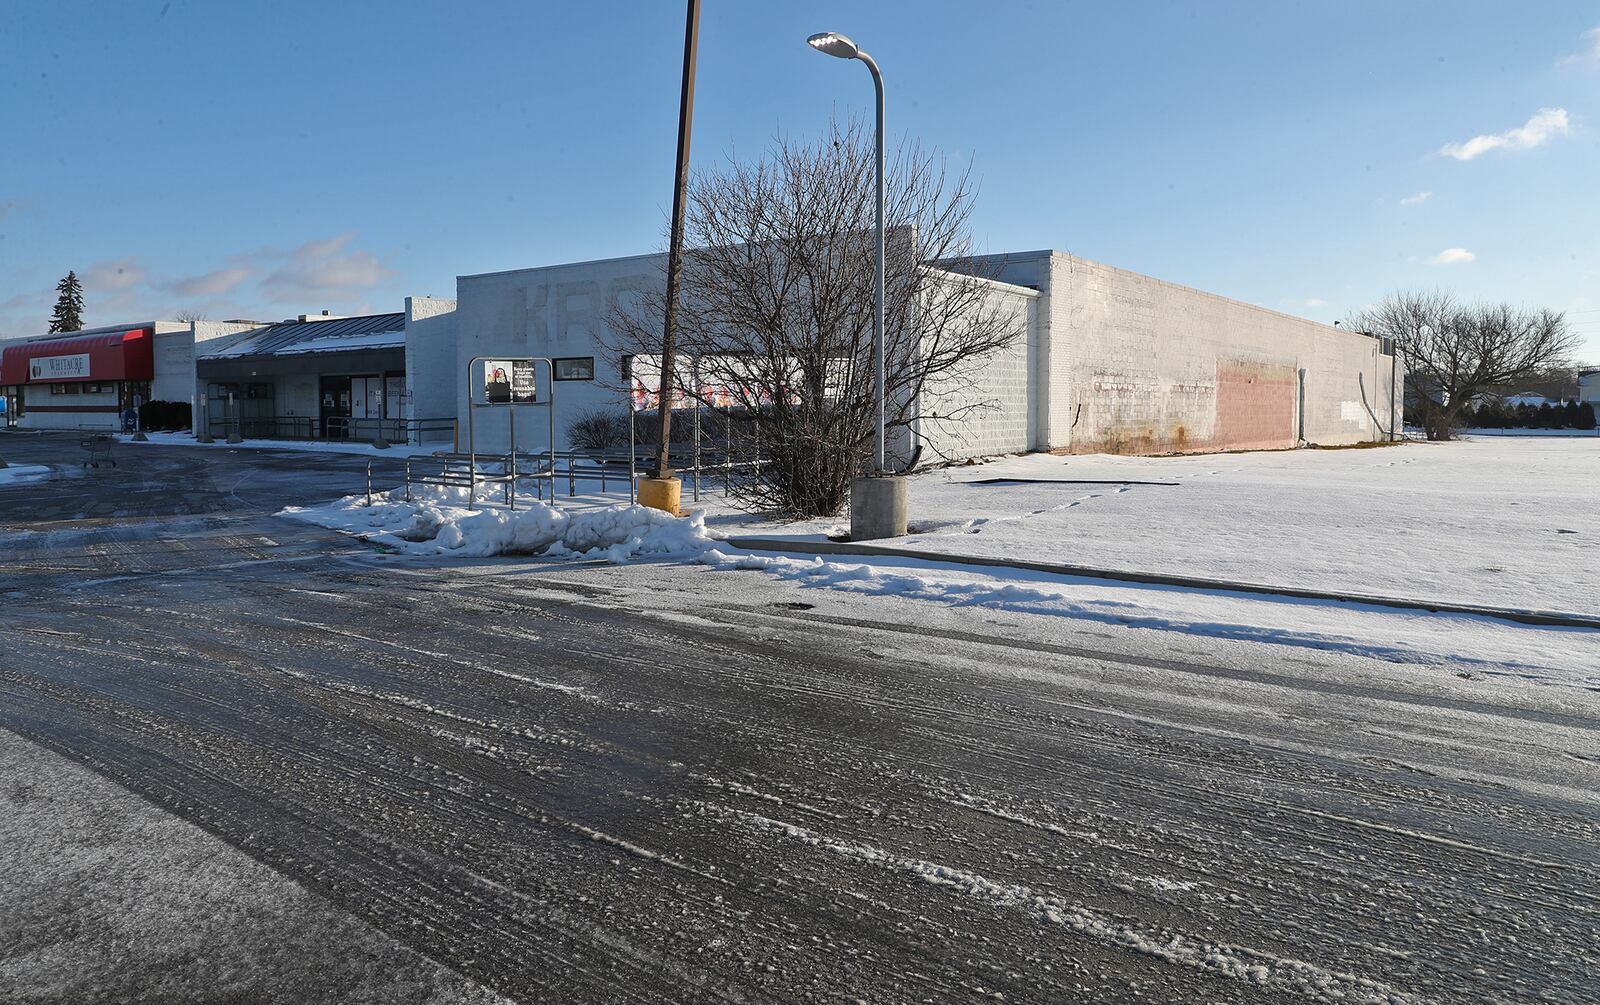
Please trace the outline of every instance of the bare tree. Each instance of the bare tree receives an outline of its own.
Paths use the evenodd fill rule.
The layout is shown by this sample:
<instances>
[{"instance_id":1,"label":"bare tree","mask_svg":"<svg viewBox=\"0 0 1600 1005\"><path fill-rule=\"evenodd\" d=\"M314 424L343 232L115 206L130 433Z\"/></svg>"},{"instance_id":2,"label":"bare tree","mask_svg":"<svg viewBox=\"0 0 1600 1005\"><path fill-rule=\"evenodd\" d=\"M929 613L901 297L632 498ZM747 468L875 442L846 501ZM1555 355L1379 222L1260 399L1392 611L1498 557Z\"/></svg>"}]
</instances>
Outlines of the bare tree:
<instances>
[{"instance_id":1,"label":"bare tree","mask_svg":"<svg viewBox=\"0 0 1600 1005\"><path fill-rule=\"evenodd\" d=\"M1370 310L1352 317L1351 325L1392 340L1406 368L1408 402L1430 439L1450 439L1461 410L1480 396L1532 378L1552 368L1569 365L1580 339L1561 313L1496 304L1464 305L1444 291L1394 293Z\"/></svg>"},{"instance_id":2,"label":"bare tree","mask_svg":"<svg viewBox=\"0 0 1600 1005\"><path fill-rule=\"evenodd\" d=\"M206 316L203 312L196 310L183 310L176 312L173 316L173 320L181 322L192 322L205 320Z\"/></svg>"},{"instance_id":3,"label":"bare tree","mask_svg":"<svg viewBox=\"0 0 1600 1005\"><path fill-rule=\"evenodd\" d=\"M850 480L867 467L876 418L872 347L875 237L874 150L871 135L855 122L833 125L817 143L777 139L765 159L696 177L690 191L678 326L678 385L685 400L713 409L761 440L762 469L734 489L748 507L802 516L835 514L846 500ZM942 160L911 143L902 144L888 165L886 191L885 339L887 419L890 441L915 444L920 398L968 388L987 356L1011 344L1023 331L1015 316L992 306L986 278L976 266L967 226L975 189L967 172L948 173ZM651 289L611 308L612 351L620 360L660 354L662 296ZM939 416L947 424L991 403L979 400ZM951 272L929 264L961 259L963 272Z\"/></svg>"}]
</instances>

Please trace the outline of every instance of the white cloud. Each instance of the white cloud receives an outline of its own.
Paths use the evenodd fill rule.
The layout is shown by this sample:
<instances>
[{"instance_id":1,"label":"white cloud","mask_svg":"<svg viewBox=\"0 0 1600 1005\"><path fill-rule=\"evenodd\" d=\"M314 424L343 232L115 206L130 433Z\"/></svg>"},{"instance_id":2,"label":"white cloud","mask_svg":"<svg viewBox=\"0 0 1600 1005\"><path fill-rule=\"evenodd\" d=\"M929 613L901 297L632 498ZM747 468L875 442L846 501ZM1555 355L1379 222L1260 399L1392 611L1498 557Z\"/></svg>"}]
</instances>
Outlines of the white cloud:
<instances>
[{"instance_id":1,"label":"white cloud","mask_svg":"<svg viewBox=\"0 0 1600 1005\"><path fill-rule=\"evenodd\" d=\"M1421 204L1431 199L1433 192L1424 190L1410 196L1402 198L1399 201L1401 206L1412 206Z\"/></svg>"},{"instance_id":2,"label":"white cloud","mask_svg":"<svg viewBox=\"0 0 1600 1005\"><path fill-rule=\"evenodd\" d=\"M1464 264L1475 261L1476 255L1468 249L1462 248L1447 248L1428 260L1429 265L1441 265Z\"/></svg>"},{"instance_id":3,"label":"white cloud","mask_svg":"<svg viewBox=\"0 0 1600 1005\"><path fill-rule=\"evenodd\" d=\"M86 295L91 291L126 290L142 284L147 277L146 268L134 257L125 257L119 259L95 263L82 277Z\"/></svg>"},{"instance_id":4,"label":"white cloud","mask_svg":"<svg viewBox=\"0 0 1600 1005\"><path fill-rule=\"evenodd\" d=\"M1580 51L1563 57L1558 61L1558 65L1600 65L1600 25L1581 33L1580 38L1584 44Z\"/></svg>"},{"instance_id":5,"label":"white cloud","mask_svg":"<svg viewBox=\"0 0 1600 1005\"><path fill-rule=\"evenodd\" d=\"M1561 108L1545 108L1539 110L1523 125L1498 134L1479 135L1463 142L1446 144L1439 151L1442 155L1463 161L1468 161L1497 149L1520 150L1533 149L1557 137L1566 135L1569 131L1569 119L1567 111Z\"/></svg>"},{"instance_id":6,"label":"white cloud","mask_svg":"<svg viewBox=\"0 0 1600 1005\"><path fill-rule=\"evenodd\" d=\"M216 296L229 292L250 276L255 271L242 265L215 270L201 275L173 281L165 284L163 288L180 297L209 297Z\"/></svg>"},{"instance_id":7,"label":"white cloud","mask_svg":"<svg viewBox=\"0 0 1600 1005\"><path fill-rule=\"evenodd\" d=\"M352 232L326 239L309 241L290 252L287 264L268 275L260 286L276 300L283 302L301 301L310 298L347 295L375 286L394 275L393 271L382 264L373 253L363 250L342 253L356 235Z\"/></svg>"}]
</instances>

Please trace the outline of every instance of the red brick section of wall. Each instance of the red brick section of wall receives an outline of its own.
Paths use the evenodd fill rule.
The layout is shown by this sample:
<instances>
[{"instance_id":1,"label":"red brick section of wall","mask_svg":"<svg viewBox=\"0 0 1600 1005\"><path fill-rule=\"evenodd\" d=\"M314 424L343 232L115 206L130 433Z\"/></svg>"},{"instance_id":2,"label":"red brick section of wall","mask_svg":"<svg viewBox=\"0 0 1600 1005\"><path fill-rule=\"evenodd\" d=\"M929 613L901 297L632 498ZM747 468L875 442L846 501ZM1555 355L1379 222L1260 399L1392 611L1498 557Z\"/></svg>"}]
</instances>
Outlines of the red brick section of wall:
<instances>
[{"instance_id":1,"label":"red brick section of wall","mask_svg":"<svg viewBox=\"0 0 1600 1005\"><path fill-rule=\"evenodd\" d=\"M1218 364L1215 433L1209 449L1265 449L1294 447L1297 374L1292 366L1233 361Z\"/></svg>"}]
</instances>

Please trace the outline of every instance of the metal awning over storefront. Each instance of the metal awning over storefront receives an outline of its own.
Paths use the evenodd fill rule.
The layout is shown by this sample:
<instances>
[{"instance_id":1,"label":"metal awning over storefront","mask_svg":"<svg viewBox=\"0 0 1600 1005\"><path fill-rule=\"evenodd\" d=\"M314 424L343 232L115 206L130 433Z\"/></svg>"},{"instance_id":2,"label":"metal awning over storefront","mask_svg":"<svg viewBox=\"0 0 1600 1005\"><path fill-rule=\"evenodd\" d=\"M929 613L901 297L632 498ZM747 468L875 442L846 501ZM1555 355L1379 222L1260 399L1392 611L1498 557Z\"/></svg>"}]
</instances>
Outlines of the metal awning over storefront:
<instances>
[{"instance_id":1,"label":"metal awning over storefront","mask_svg":"<svg viewBox=\"0 0 1600 1005\"><path fill-rule=\"evenodd\" d=\"M402 312L320 320L314 317L271 325L204 343L197 348L197 359L201 362L273 357L300 356L380 350L403 350L405 345L405 316Z\"/></svg>"},{"instance_id":2,"label":"metal awning over storefront","mask_svg":"<svg viewBox=\"0 0 1600 1005\"><path fill-rule=\"evenodd\" d=\"M40 340L5 346L0 353L0 385L95 381L148 381L154 378L153 328L135 329Z\"/></svg>"}]
</instances>

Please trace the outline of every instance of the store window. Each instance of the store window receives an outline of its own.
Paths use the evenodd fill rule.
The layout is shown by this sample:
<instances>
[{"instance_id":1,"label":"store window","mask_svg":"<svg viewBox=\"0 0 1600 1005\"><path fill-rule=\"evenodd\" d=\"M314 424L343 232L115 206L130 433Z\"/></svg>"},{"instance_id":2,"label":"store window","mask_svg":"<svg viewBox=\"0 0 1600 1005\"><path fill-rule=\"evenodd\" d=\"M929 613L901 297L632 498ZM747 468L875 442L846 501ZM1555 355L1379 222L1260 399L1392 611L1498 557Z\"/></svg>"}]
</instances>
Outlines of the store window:
<instances>
[{"instance_id":1,"label":"store window","mask_svg":"<svg viewBox=\"0 0 1600 1005\"><path fill-rule=\"evenodd\" d=\"M558 358L553 361L553 375L555 380L594 380L594 357L583 357L581 358Z\"/></svg>"}]
</instances>

